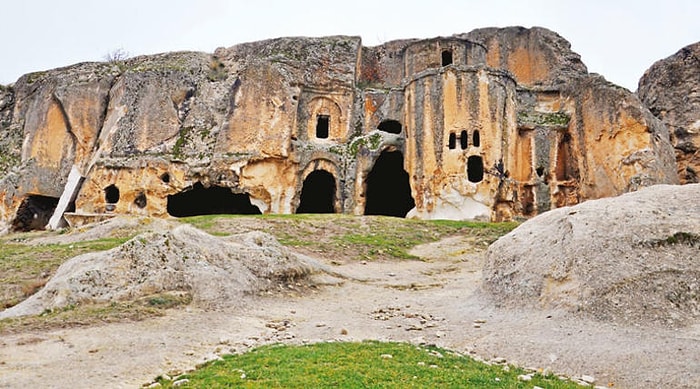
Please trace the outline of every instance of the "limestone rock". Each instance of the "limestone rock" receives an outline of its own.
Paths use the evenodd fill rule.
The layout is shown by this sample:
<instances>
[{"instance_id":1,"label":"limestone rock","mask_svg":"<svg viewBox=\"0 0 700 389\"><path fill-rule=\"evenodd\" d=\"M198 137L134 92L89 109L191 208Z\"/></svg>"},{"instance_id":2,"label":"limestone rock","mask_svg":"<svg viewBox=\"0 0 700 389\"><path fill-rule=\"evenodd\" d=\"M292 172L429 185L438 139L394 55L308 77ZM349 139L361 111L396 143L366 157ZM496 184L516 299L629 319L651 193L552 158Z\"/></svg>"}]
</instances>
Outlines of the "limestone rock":
<instances>
[{"instance_id":1,"label":"limestone rock","mask_svg":"<svg viewBox=\"0 0 700 389\"><path fill-rule=\"evenodd\" d=\"M662 120L669 130L671 135L671 141L674 147L678 164L678 174L682 183L689 183L700 182L700 156L698 150L700 150L700 41L687 46L671 56L654 63L644 74L640 80L637 92L640 98L653 114Z\"/></svg>"},{"instance_id":2,"label":"limestone rock","mask_svg":"<svg viewBox=\"0 0 700 389\"><path fill-rule=\"evenodd\" d=\"M277 287L278 283L301 279L312 272L312 265L302 260L277 242L272 236L259 232L254 232L223 238L214 237L188 225L180 225L170 230L143 233L114 249L77 256L64 263L41 290L21 303L0 313L0 318L37 314L47 309L59 308L72 304L129 300L164 292L186 292L192 295L193 303L203 307L240 306L245 295Z\"/></svg>"},{"instance_id":3,"label":"limestone rock","mask_svg":"<svg viewBox=\"0 0 700 389\"><path fill-rule=\"evenodd\" d=\"M186 52L160 54L104 63L87 63L23 76L13 87L0 89L0 151L8 150L14 167L0 181L0 219L20 229L41 226L59 196L82 219L113 213L158 217L216 213L293 213L297 212L375 214L424 218L502 220L532 216L547 210L593 198L611 196L656 183L676 183L672 152L665 129L629 92L588 73L566 40L547 29L513 27L482 29L449 37L392 41L376 47L363 47L359 37L281 38L217 49L213 54ZM66 185L70 170L81 172L80 186Z\"/></svg>"},{"instance_id":4,"label":"limestone rock","mask_svg":"<svg viewBox=\"0 0 700 389\"><path fill-rule=\"evenodd\" d=\"M560 208L532 218L491 245L487 252L487 261L483 273L483 289L498 305L532 307L580 312L601 320L641 324L681 325L696 322L700 317L700 265L697 260L700 250L700 207L696 200L700 192L700 183L681 186L657 185L617 197L588 201L574 206Z\"/></svg>"}]
</instances>

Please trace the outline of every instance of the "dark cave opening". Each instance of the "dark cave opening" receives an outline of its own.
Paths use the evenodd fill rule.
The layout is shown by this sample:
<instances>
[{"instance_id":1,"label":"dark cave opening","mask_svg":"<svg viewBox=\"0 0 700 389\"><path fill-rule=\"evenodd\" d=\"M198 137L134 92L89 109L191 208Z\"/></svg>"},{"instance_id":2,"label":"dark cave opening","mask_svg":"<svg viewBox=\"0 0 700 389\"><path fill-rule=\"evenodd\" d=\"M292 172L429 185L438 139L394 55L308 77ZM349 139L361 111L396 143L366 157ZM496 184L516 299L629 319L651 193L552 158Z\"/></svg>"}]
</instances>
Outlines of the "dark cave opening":
<instances>
[{"instance_id":1,"label":"dark cave opening","mask_svg":"<svg viewBox=\"0 0 700 389\"><path fill-rule=\"evenodd\" d=\"M469 156L467 162L467 174L469 182L477 183L483 180L484 172L483 158L480 156Z\"/></svg>"},{"instance_id":2,"label":"dark cave opening","mask_svg":"<svg viewBox=\"0 0 700 389\"><path fill-rule=\"evenodd\" d=\"M326 115L317 115L316 132L316 138L325 139L329 137L330 116Z\"/></svg>"},{"instance_id":3,"label":"dark cave opening","mask_svg":"<svg viewBox=\"0 0 700 389\"><path fill-rule=\"evenodd\" d=\"M230 188L216 186L212 186L205 188L201 183L197 182L191 189L186 190L174 195L169 195L167 199L167 211L169 215L176 217L182 217L202 215L223 214L261 214L260 209L251 204L249 194L233 193Z\"/></svg>"},{"instance_id":4,"label":"dark cave opening","mask_svg":"<svg viewBox=\"0 0 700 389\"><path fill-rule=\"evenodd\" d=\"M462 130L460 134L460 146L462 150L463 150L467 149L468 145L468 134L466 130Z\"/></svg>"},{"instance_id":5,"label":"dark cave opening","mask_svg":"<svg viewBox=\"0 0 700 389\"><path fill-rule=\"evenodd\" d=\"M456 134L454 133L450 133L449 135L448 144L448 148L451 149L451 150L456 148Z\"/></svg>"},{"instance_id":6,"label":"dark cave opening","mask_svg":"<svg viewBox=\"0 0 700 389\"><path fill-rule=\"evenodd\" d=\"M105 188L104 187L105 198L105 202L108 204L117 204L120 198L120 192L118 188L113 184Z\"/></svg>"},{"instance_id":7,"label":"dark cave opening","mask_svg":"<svg viewBox=\"0 0 700 389\"><path fill-rule=\"evenodd\" d=\"M377 128L381 131L394 134L400 134L402 130L402 126L400 122L395 120L385 120L381 122Z\"/></svg>"},{"instance_id":8,"label":"dark cave opening","mask_svg":"<svg viewBox=\"0 0 700 389\"><path fill-rule=\"evenodd\" d=\"M411 191L408 174L403 167L403 157L402 153L397 151L391 152L383 151L375 163L367 178L366 187L366 194L365 215L380 215L400 217L405 217L408 212L415 206L415 202L411 195Z\"/></svg>"},{"instance_id":9,"label":"dark cave opening","mask_svg":"<svg viewBox=\"0 0 700 389\"><path fill-rule=\"evenodd\" d=\"M43 230L48 223L55 210L59 200L58 198L39 195L27 195L17 209L16 215L11 224L12 231L20 231Z\"/></svg>"},{"instance_id":10,"label":"dark cave opening","mask_svg":"<svg viewBox=\"0 0 700 389\"><path fill-rule=\"evenodd\" d=\"M441 54L441 62L442 66L446 66L452 64L453 62L453 54L451 50L443 50Z\"/></svg>"},{"instance_id":11,"label":"dark cave opening","mask_svg":"<svg viewBox=\"0 0 700 389\"><path fill-rule=\"evenodd\" d=\"M473 135L473 139L472 143L474 147L480 147L480 134L478 130L474 130Z\"/></svg>"},{"instance_id":12,"label":"dark cave opening","mask_svg":"<svg viewBox=\"0 0 700 389\"><path fill-rule=\"evenodd\" d=\"M329 172L322 170L316 170L308 175L304 181L300 198L300 204L295 213L335 213L335 202L336 184L334 176Z\"/></svg>"}]
</instances>

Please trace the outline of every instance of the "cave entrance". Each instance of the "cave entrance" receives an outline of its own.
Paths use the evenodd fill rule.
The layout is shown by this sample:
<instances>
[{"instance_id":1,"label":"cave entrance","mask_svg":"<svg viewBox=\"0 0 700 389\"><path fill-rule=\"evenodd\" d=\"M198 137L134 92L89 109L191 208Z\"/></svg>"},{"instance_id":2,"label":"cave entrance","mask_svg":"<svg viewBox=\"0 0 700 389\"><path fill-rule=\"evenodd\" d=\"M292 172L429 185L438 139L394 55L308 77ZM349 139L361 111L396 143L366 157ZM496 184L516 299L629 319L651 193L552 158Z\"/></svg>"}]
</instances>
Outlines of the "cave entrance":
<instances>
[{"instance_id":1,"label":"cave entrance","mask_svg":"<svg viewBox=\"0 0 700 389\"><path fill-rule=\"evenodd\" d=\"M402 126L400 122L395 120L384 120L377 126L378 130L389 133L396 134L400 134L402 130Z\"/></svg>"},{"instance_id":2,"label":"cave entrance","mask_svg":"<svg viewBox=\"0 0 700 389\"><path fill-rule=\"evenodd\" d=\"M59 198L37 195L27 195L18 208L14 219L11 224L12 231L20 231L43 230L48 223L54 212L58 204Z\"/></svg>"},{"instance_id":3,"label":"cave entrance","mask_svg":"<svg viewBox=\"0 0 700 389\"><path fill-rule=\"evenodd\" d=\"M467 162L467 172L468 180L473 183L477 183L483 181L484 171L483 158L480 156L469 156Z\"/></svg>"},{"instance_id":4,"label":"cave entrance","mask_svg":"<svg viewBox=\"0 0 700 389\"><path fill-rule=\"evenodd\" d=\"M401 152L395 151L391 152L383 151L368 175L366 185L366 194L365 215L382 215L400 217L405 217L408 212L416 205L411 195L411 191L408 174L403 167L403 156Z\"/></svg>"},{"instance_id":5,"label":"cave entrance","mask_svg":"<svg viewBox=\"0 0 700 389\"><path fill-rule=\"evenodd\" d=\"M215 186L205 188L202 184L198 182L189 189L174 195L169 195L167 199L167 211L169 215L176 217L180 217L217 214L261 214L260 209L251 204L250 198L248 194L233 193L230 188Z\"/></svg>"},{"instance_id":6,"label":"cave entrance","mask_svg":"<svg viewBox=\"0 0 700 389\"><path fill-rule=\"evenodd\" d=\"M304 181L300 198L300 204L295 213L335 213L335 202L336 184L334 176L330 173L324 170L316 170L308 175Z\"/></svg>"}]
</instances>

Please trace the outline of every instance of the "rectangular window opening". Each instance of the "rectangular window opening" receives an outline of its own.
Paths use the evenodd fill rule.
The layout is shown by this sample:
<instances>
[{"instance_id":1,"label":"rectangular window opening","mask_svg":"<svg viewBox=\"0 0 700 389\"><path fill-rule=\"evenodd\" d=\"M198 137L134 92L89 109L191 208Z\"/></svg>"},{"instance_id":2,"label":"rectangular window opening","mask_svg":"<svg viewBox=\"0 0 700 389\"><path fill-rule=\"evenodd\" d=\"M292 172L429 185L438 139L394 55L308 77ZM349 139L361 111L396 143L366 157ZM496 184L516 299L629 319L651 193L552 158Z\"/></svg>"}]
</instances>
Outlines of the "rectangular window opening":
<instances>
[{"instance_id":1,"label":"rectangular window opening","mask_svg":"<svg viewBox=\"0 0 700 389\"><path fill-rule=\"evenodd\" d=\"M317 115L316 132L316 138L325 139L329 137L329 133L330 115Z\"/></svg>"},{"instance_id":2,"label":"rectangular window opening","mask_svg":"<svg viewBox=\"0 0 700 389\"><path fill-rule=\"evenodd\" d=\"M452 64L453 62L453 54L451 50L443 50L442 53L442 66L446 66Z\"/></svg>"}]
</instances>

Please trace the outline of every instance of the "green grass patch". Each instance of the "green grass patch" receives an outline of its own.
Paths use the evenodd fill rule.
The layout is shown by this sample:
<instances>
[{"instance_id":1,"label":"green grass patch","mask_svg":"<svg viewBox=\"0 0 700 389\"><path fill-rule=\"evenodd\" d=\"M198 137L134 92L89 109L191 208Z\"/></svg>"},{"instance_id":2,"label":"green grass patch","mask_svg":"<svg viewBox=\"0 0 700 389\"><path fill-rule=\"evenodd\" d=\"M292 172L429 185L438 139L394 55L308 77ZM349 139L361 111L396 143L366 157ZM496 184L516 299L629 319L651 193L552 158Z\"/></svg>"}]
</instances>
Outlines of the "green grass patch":
<instances>
[{"instance_id":1,"label":"green grass patch","mask_svg":"<svg viewBox=\"0 0 700 389\"><path fill-rule=\"evenodd\" d=\"M129 321L137 321L164 315L165 310L189 304L192 299L189 293L167 292L141 298L134 301L124 301L99 304L77 305L70 305L60 309L48 310L37 316L25 316L0 320L0 334L71 327L86 326L93 325L97 323L107 323Z\"/></svg>"},{"instance_id":2,"label":"green grass patch","mask_svg":"<svg viewBox=\"0 0 700 389\"><path fill-rule=\"evenodd\" d=\"M50 275L54 274L57 268L68 259L84 253L107 250L117 246L127 241L129 237L119 237L64 244L30 245L12 241L0 243L0 309L6 308L15 305L39 289Z\"/></svg>"},{"instance_id":3,"label":"green grass patch","mask_svg":"<svg viewBox=\"0 0 700 389\"><path fill-rule=\"evenodd\" d=\"M416 259L407 252L416 245L432 242L449 236L464 235L473 237L476 247L484 247L516 227L518 223L498 223L438 220L416 220L379 216L359 216L335 214L293 214L291 215L208 215L182 218L180 220L215 235L222 235L246 232L253 230L262 230L275 236L281 243L312 255L331 256L337 260Z\"/></svg>"},{"instance_id":4,"label":"green grass patch","mask_svg":"<svg viewBox=\"0 0 700 389\"><path fill-rule=\"evenodd\" d=\"M516 378L525 371L510 366L507 372L501 366L484 364L466 356L436 347L420 347L403 343L386 343L373 341L358 343L337 342L298 346L275 345L262 347L243 354L225 356L223 360L210 362L191 373L177 378L190 380L181 387L194 388L324 388L329 387L358 388L530 388L537 386L548 388L578 388L576 384L560 380L553 376L534 375L530 382L522 382ZM166 388L172 387L173 382L159 378L158 382Z\"/></svg>"}]
</instances>

